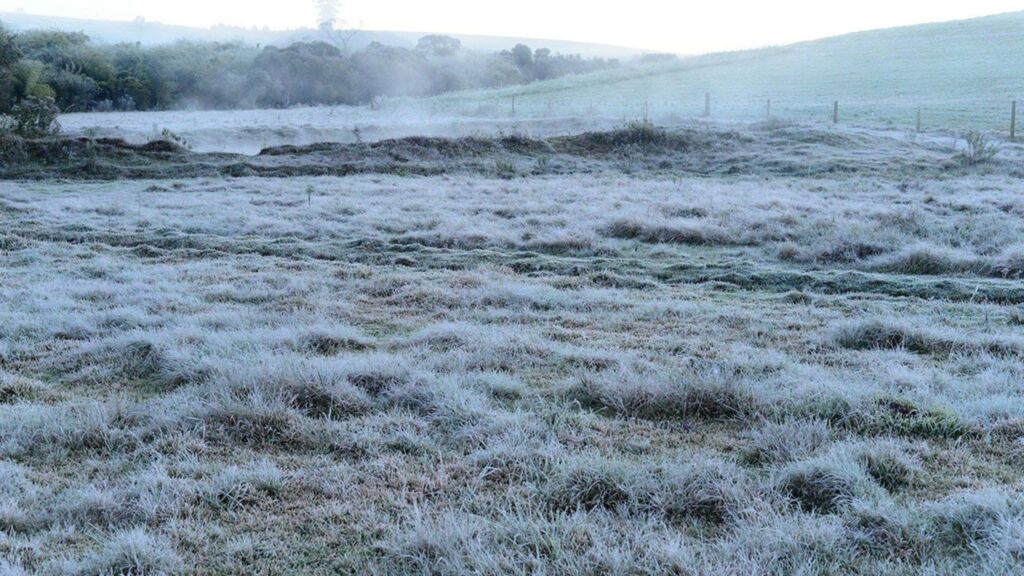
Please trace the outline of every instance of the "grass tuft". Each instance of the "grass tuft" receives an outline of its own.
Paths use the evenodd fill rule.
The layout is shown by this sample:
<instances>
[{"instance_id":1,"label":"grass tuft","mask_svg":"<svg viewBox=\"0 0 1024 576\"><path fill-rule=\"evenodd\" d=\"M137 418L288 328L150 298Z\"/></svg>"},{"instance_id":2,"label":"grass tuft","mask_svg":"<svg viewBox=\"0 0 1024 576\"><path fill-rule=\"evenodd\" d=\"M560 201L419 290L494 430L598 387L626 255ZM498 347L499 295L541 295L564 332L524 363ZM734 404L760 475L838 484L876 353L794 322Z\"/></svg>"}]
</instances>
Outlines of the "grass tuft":
<instances>
[{"instance_id":1,"label":"grass tuft","mask_svg":"<svg viewBox=\"0 0 1024 576\"><path fill-rule=\"evenodd\" d=\"M747 433L748 443L741 452L744 461L756 465L783 464L808 457L828 444L831 434L829 423L819 420L797 421L768 423Z\"/></svg>"},{"instance_id":2,"label":"grass tuft","mask_svg":"<svg viewBox=\"0 0 1024 576\"><path fill-rule=\"evenodd\" d=\"M730 367L710 365L704 367L683 369L673 372L625 369L621 368L582 376L568 391L569 397L585 406L606 409L621 415L655 420L662 419L686 420L691 419L724 420L748 418L758 411L757 398L744 384L740 377Z\"/></svg>"},{"instance_id":3,"label":"grass tuft","mask_svg":"<svg viewBox=\"0 0 1024 576\"><path fill-rule=\"evenodd\" d=\"M235 510L257 504L267 498L271 498L281 493L287 481L283 472L270 462L263 461L244 467L230 467L219 474L205 489L201 496L203 502L214 508L228 510Z\"/></svg>"},{"instance_id":4,"label":"grass tuft","mask_svg":"<svg viewBox=\"0 0 1024 576\"><path fill-rule=\"evenodd\" d=\"M169 543L148 533L142 529L137 528L113 534L95 554L77 562L67 562L63 567L64 573L76 576L166 576L179 573L183 566L183 562Z\"/></svg>"},{"instance_id":5,"label":"grass tuft","mask_svg":"<svg viewBox=\"0 0 1024 576\"><path fill-rule=\"evenodd\" d=\"M782 493L796 502L803 511L824 514L836 514L859 497L874 493L872 482L863 469L857 462L843 454L831 453L824 456L791 464L783 469L777 482L777 487Z\"/></svg>"},{"instance_id":6,"label":"grass tuft","mask_svg":"<svg viewBox=\"0 0 1024 576\"><path fill-rule=\"evenodd\" d=\"M733 466L717 461L699 459L692 463L634 464L601 458L578 458L557 464L547 483L544 496L554 509L568 512L579 510L591 511L599 509L637 515L653 515L673 523L685 523L695 520L716 524L734 521L753 499L752 488L741 471Z\"/></svg>"},{"instance_id":7,"label":"grass tuft","mask_svg":"<svg viewBox=\"0 0 1024 576\"><path fill-rule=\"evenodd\" d=\"M986 353L1000 355L1024 355L1024 340L1014 336L995 337L988 336L977 339L971 339L951 329L932 329L922 328L903 322L871 319L843 324L834 330L830 338L834 346L855 350L904 350L923 355L942 355L947 356L954 353Z\"/></svg>"}]
</instances>

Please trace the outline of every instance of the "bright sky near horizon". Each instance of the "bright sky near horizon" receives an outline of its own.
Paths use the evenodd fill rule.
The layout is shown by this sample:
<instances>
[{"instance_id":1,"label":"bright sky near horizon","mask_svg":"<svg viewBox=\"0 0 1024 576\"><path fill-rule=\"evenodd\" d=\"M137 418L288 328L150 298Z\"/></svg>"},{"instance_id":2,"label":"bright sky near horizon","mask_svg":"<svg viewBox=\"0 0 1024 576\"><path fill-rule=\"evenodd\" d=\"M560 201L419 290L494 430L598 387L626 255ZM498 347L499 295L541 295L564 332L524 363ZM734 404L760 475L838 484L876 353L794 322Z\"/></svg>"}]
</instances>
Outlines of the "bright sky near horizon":
<instances>
[{"instance_id":1,"label":"bright sky near horizon","mask_svg":"<svg viewBox=\"0 0 1024 576\"><path fill-rule=\"evenodd\" d=\"M518 0L494 3L485 0L347 0L342 9L344 20L365 29L478 34L583 41L682 53L696 53L784 44L861 30L974 17L1024 9L1024 0L933 0L929 1L865 0L838 3L825 0L715 0L707 3L683 0L632 0L628 2L581 0ZM291 0L287 2L229 0L0 0L0 11L96 19L130 20L140 16L152 21L203 27L219 24L287 29L315 25L316 18L312 0Z\"/></svg>"}]
</instances>

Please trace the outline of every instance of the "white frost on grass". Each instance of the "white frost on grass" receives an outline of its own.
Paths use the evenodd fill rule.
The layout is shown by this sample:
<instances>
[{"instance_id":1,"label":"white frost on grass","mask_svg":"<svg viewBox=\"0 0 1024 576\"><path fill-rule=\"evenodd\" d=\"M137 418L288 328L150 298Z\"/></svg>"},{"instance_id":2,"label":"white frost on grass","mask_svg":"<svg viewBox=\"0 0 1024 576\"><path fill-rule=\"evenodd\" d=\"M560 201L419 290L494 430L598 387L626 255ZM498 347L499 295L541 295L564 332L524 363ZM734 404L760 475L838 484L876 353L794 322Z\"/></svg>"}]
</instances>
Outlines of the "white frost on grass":
<instances>
[{"instance_id":1,"label":"white frost on grass","mask_svg":"<svg viewBox=\"0 0 1024 576\"><path fill-rule=\"evenodd\" d=\"M102 183L0 183L0 230L6 249L0 263L0 549L11 571L95 574L230 571L242 562L269 573L280 561L330 564L342 572L671 572L955 573L961 566L996 575L1020 562L1021 515L1016 467L1024 393L1014 277L1024 209L1009 177L969 176L911 187L855 177L827 180L576 175L505 181L458 176L200 180ZM1010 299L985 301L957 291L959 284ZM901 293L918 286L926 298Z\"/></svg>"}]
</instances>

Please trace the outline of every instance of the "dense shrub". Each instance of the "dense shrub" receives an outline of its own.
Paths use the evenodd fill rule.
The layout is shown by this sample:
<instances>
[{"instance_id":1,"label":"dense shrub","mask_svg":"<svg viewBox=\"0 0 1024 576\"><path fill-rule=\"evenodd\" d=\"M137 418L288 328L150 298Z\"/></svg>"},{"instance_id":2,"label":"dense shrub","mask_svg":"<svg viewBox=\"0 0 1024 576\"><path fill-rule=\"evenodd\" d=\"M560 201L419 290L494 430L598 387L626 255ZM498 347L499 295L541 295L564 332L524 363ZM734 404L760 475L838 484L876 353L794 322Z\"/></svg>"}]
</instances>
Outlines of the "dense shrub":
<instances>
[{"instance_id":1,"label":"dense shrub","mask_svg":"<svg viewBox=\"0 0 1024 576\"><path fill-rule=\"evenodd\" d=\"M18 47L15 36L0 26L0 112L9 109L13 103L14 95L13 69L22 56L20 49Z\"/></svg>"},{"instance_id":2,"label":"dense shrub","mask_svg":"<svg viewBox=\"0 0 1024 576\"><path fill-rule=\"evenodd\" d=\"M558 55L520 45L511 51L487 55L462 52L459 40L443 36L425 36L414 50L373 43L365 49L351 53L325 41L301 42L282 48L271 46L261 49L239 43L187 42L149 48L136 44L94 45L85 34L54 31L32 31L15 35L0 30L0 114L27 97L51 98L61 111L165 109L185 105L208 108L269 107L320 104L366 104L382 96L424 96L471 88L487 88L521 83L615 66L617 62Z\"/></svg>"},{"instance_id":3,"label":"dense shrub","mask_svg":"<svg viewBox=\"0 0 1024 576\"><path fill-rule=\"evenodd\" d=\"M59 133L59 125L57 121L59 110L52 99L30 96L15 105L11 111L11 116L13 120L13 130L17 135L28 138L38 138Z\"/></svg>"}]
</instances>

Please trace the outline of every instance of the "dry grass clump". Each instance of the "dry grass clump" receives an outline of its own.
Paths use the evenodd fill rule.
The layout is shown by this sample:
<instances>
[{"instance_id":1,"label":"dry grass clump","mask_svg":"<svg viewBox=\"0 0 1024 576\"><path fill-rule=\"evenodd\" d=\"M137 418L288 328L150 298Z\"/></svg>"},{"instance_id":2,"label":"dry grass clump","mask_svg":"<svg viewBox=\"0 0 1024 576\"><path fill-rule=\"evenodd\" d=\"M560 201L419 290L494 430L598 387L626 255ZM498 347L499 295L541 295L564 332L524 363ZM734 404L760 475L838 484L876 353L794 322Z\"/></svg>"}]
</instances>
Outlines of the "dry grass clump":
<instances>
[{"instance_id":1,"label":"dry grass clump","mask_svg":"<svg viewBox=\"0 0 1024 576\"><path fill-rule=\"evenodd\" d=\"M992 267L997 275L1008 278L1021 279L1024 275L1024 244L1016 244L1011 246L1007 246L997 258Z\"/></svg>"},{"instance_id":2,"label":"dry grass clump","mask_svg":"<svg viewBox=\"0 0 1024 576\"><path fill-rule=\"evenodd\" d=\"M548 340L538 335L532 330L516 329L499 325L477 325L466 323L443 322L425 328L412 335L406 342L411 351L417 353L426 348L434 352L431 356L431 365L434 370L445 373L464 373L493 372L510 374L551 363L557 349ZM554 289L520 291L513 287L503 287L492 298L491 306L498 302L509 308L525 307L533 310L559 308L554 299L568 299Z\"/></svg>"},{"instance_id":3,"label":"dry grass clump","mask_svg":"<svg viewBox=\"0 0 1024 576\"><path fill-rule=\"evenodd\" d=\"M729 366L708 365L683 368L673 371L644 368L622 368L594 374L584 374L567 391L569 397L586 406L607 409L620 415L652 419L709 419L713 420L744 419L756 414L759 408L759 399L738 374Z\"/></svg>"},{"instance_id":4,"label":"dry grass clump","mask_svg":"<svg viewBox=\"0 0 1024 576\"><path fill-rule=\"evenodd\" d=\"M1012 326L1024 326L1024 308L1018 308L1018 309L1010 311L1008 315L1008 323Z\"/></svg>"},{"instance_id":5,"label":"dry grass clump","mask_svg":"<svg viewBox=\"0 0 1024 576\"><path fill-rule=\"evenodd\" d=\"M695 519L718 524L735 520L754 497L743 471L722 462L701 460L692 463L634 464L597 457L577 458L556 465L547 483L545 498L553 508L566 511L599 509L634 514L654 515L675 523L685 523Z\"/></svg>"},{"instance_id":6,"label":"dry grass clump","mask_svg":"<svg viewBox=\"0 0 1024 576\"><path fill-rule=\"evenodd\" d=\"M492 483L532 485L544 483L549 479L555 467L566 459L567 451L551 429L538 422L521 420L488 437L485 446L479 447L470 454L469 461L480 473L480 477Z\"/></svg>"},{"instance_id":7,"label":"dry grass clump","mask_svg":"<svg viewBox=\"0 0 1024 576\"><path fill-rule=\"evenodd\" d=\"M340 382L321 375L316 375L310 380L297 384L290 390L291 396L288 400L288 405L313 418L337 419L353 415L363 414L371 409L371 402L361 390L345 382Z\"/></svg>"},{"instance_id":8,"label":"dry grass clump","mask_svg":"<svg viewBox=\"0 0 1024 576\"><path fill-rule=\"evenodd\" d=\"M207 441L221 446L243 445L259 449L280 448L304 449L311 445L308 422L312 418L309 414L331 409L337 404L348 408L350 397L341 395L332 396L330 389L315 389L316 383L295 379L283 380L280 388L276 387L273 379L253 378L259 369L238 367L234 377L214 376L207 389L178 395L178 405L170 408L170 412L162 418L160 428L168 430L183 430L189 433L201 435ZM285 371L278 374L294 376L294 372Z\"/></svg>"},{"instance_id":9,"label":"dry grass clump","mask_svg":"<svg viewBox=\"0 0 1024 576\"><path fill-rule=\"evenodd\" d=\"M887 493L896 493L909 487L921 473L921 465L905 445L889 440L847 442L835 445L827 453L789 464L780 470L777 482L778 490L791 498L805 511L828 514L840 512L856 500L875 500Z\"/></svg>"},{"instance_id":10,"label":"dry grass clump","mask_svg":"<svg viewBox=\"0 0 1024 576\"><path fill-rule=\"evenodd\" d=\"M890 501L874 501L860 500L853 503L845 515L843 525L858 552L892 558L908 558L916 563L920 563L921 546L909 511L896 505Z\"/></svg>"},{"instance_id":11,"label":"dry grass clump","mask_svg":"<svg viewBox=\"0 0 1024 576\"><path fill-rule=\"evenodd\" d=\"M1024 339L1013 336L987 336L975 339L970 339L961 333L951 329L924 328L904 322L878 319L869 319L860 321L844 323L835 329L829 338L835 346L855 350L893 350L902 349L919 354L932 355L949 355L955 353L987 353L1001 355L1024 355Z\"/></svg>"},{"instance_id":12,"label":"dry grass clump","mask_svg":"<svg viewBox=\"0 0 1024 576\"><path fill-rule=\"evenodd\" d=\"M802 459L813 454L821 448L825 447L830 441L831 429L827 422L819 420L792 420L779 423L769 422L748 432L748 444L744 447L742 454L745 461L756 465L783 464Z\"/></svg>"},{"instance_id":13,"label":"dry grass clump","mask_svg":"<svg viewBox=\"0 0 1024 576\"><path fill-rule=\"evenodd\" d=\"M601 229L600 233L608 237L617 239L632 240L653 244L671 244L694 245L727 246L741 243L727 231L716 225L703 220L697 220L685 222L660 223L628 219L623 219L611 222Z\"/></svg>"},{"instance_id":14,"label":"dry grass clump","mask_svg":"<svg viewBox=\"0 0 1024 576\"><path fill-rule=\"evenodd\" d=\"M948 248L924 244L917 244L890 255L882 256L871 261L870 268L880 271L902 274L936 276L976 273L983 273L986 267L983 261L976 256Z\"/></svg>"},{"instance_id":15,"label":"dry grass clump","mask_svg":"<svg viewBox=\"0 0 1024 576\"><path fill-rule=\"evenodd\" d=\"M436 574L440 575L477 574L489 576L532 574L539 566L558 565L553 574L635 574L639 576L652 576L692 572L700 563L687 538L657 522L639 522L623 524L613 515L602 513L567 513L546 517L539 517L520 511L512 511L493 518L460 510L442 512L438 516L415 515L404 529L389 539L381 549L382 556L373 565L376 572L391 574Z\"/></svg>"},{"instance_id":16,"label":"dry grass clump","mask_svg":"<svg viewBox=\"0 0 1024 576\"><path fill-rule=\"evenodd\" d=\"M346 363L291 362L282 361L271 366L265 365L252 372L249 380L235 385L236 390L269 396L277 396L283 404L300 411L312 418L339 418L366 413L372 408L371 393L379 393L380 387L373 375L361 371L351 372L352 367Z\"/></svg>"},{"instance_id":17,"label":"dry grass clump","mask_svg":"<svg viewBox=\"0 0 1024 576\"><path fill-rule=\"evenodd\" d=\"M8 373L0 368L0 405L9 404L28 403L40 401L48 401L55 400L59 397L52 387L39 380L27 378L14 374Z\"/></svg>"},{"instance_id":18,"label":"dry grass clump","mask_svg":"<svg viewBox=\"0 0 1024 576\"><path fill-rule=\"evenodd\" d=\"M108 576L112 575L151 576L169 576L179 573L184 566L181 558L170 544L160 537L155 536L140 528L135 528L115 533L109 537L95 554L78 561L66 561L60 564L62 573L77 576Z\"/></svg>"},{"instance_id":19,"label":"dry grass clump","mask_svg":"<svg viewBox=\"0 0 1024 576\"><path fill-rule=\"evenodd\" d=\"M928 504L923 507L923 542L932 553L948 554L953 553L965 554L1002 549L1006 552L1016 553L1019 562L1021 548L1020 541L1014 542L1021 534L1021 526L1024 521L1024 509L1019 496L995 491L982 491L974 493L967 492L955 495L943 501Z\"/></svg>"},{"instance_id":20,"label":"dry grass clump","mask_svg":"<svg viewBox=\"0 0 1024 576\"><path fill-rule=\"evenodd\" d=\"M262 461L243 467L233 466L218 474L204 489L200 499L206 504L217 509L234 510L253 505L264 499L274 497L284 489L287 481L285 474L272 462Z\"/></svg>"},{"instance_id":21,"label":"dry grass clump","mask_svg":"<svg viewBox=\"0 0 1024 576\"><path fill-rule=\"evenodd\" d=\"M782 299L787 303L801 305L813 305L816 300L815 296L804 291L798 291L794 290L783 295Z\"/></svg>"},{"instance_id":22,"label":"dry grass clump","mask_svg":"<svg viewBox=\"0 0 1024 576\"><path fill-rule=\"evenodd\" d=\"M733 465L718 461L698 461L694 463L665 465L661 471L662 485L650 498L649 507L669 519L680 522L694 518L713 523L736 522L746 508L750 508L759 497L756 487L750 484L745 473Z\"/></svg>"},{"instance_id":23,"label":"dry grass clump","mask_svg":"<svg viewBox=\"0 0 1024 576\"><path fill-rule=\"evenodd\" d=\"M377 397L414 379L415 375L407 360L400 356L382 355L371 355L351 358L348 365L345 369L347 381L360 390L373 397Z\"/></svg>"},{"instance_id":24,"label":"dry grass clump","mask_svg":"<svg viewBox=\"0 0 1024 576\"><path fill-rule=\"evenodd\" d=\"M693 145L693 141L681 134L671 134L647 120L635 120L615 130L603 132L589 132L581 135L555 139L556 146L570 150L600 154L612 152L632 147L669 147L686 149Z\"/></svg>"},{"instance_id":25,"label":"dry grass clump","mask_svg":"<svg viewBox=\"0 0 1024 576\"><path fill-rule=\"evenodd\" d=\"M777 484L779 491L791 498L805 511L826 514L837 513L858 498L869 498L878 493L877 487L860 464L845 455L839 454L829 454L824 456L791 464L781 471Z\"/></svg>"},{"instance_id":26,"label":"dry grass clump","mask_svg":"<svg viewBox=\"0 0 1024 576\"><path fill-rule=\"evenodd\" d=\"M7 457L26 457L43 460L53 460L67 458L77 452L90 452L94 454L107 455L120 451L129 450L136 445L137 440L128 431L121 407L107 405L97 402L80 402L55 406L27 403L0 407L0 453Z\"/></svg>"},{"instance_id":27,"label":"dry grass clump","mask_svg":"<svg viewBox=\"0 0 1024 576\"><path fill-rule=\"evenodd\" d=\"M187 379L171 361L166 347L151 337L143 335L129 335L88 345L82 349L76 360L77 364L81 366L76 377L103 383L125 382L134 382L165 389L172 388L184 383Z\"/></svg>"},{"instance_id":28,"label":"dry grass clump","mask_svg":"<svg viewBox=\"0 0 1024 576\"><path fill-rule=\"evenodd\" d=\"M392 405L413 410L429 418L432 424L442 430L450 432L460 432L485 420L492 414L491 405L484 395L470 388L466 387L461 379L448 377L449 378L421 378L393 390L388 395L388 402Z\"/></svg>"},{"instance_id":29,"label":"dry grass clump","mask_svg":"<svg viewBox=\"0 0 1024 576\"><path fill-rule=\"evenodd\" d=\"M566 511L604 509L614 511L621 509L625 510L638 508L642 481L647 481L635 466L625 462L592 457L559 464L553 474L546 489L546 499L553 508Z\"/></svg>"},{"instance_id":30,"label":"dry grass clump","mask_svg":"<svg viewBox=\"0 0 1024 576\"><path fill-rule=\"evenodd\" d=\"M30 477L31 469L16 463L0 460L0 532L15 532L28 531L36 527L41 523L38 512L32 509L31 503L37 501L43 497L45 493Z\"/></svg>"},{"instance_id":31,"label":"dry grass clump","mask_svg":"<svg viewBox=\"0 0 1024 576\"><path fill-rule=\"evenodd\" d=\"M82 526L101 529L124 528L142 524L149 524L173 518L190 503L195 489L191 481L170 476L164 467L155 466L122 480L89 484L62 492L53 498L54 508L48 515L47 522L63 522L70 521Z\"/></svg>"},{"instance_id":32,"label":"dry grass clump","mask_svg":"<svg viewBox=\"0 0 1024 576\"><path fill-rule=\"evenodd\" d=\"M254 401L228 400L219 403L206 412L204 419L207 434L210 440L226 445L239 444L258 448L274 446L301 448L305 442L293 412L279 404Z\"/></svg>"},{"instance_id":33,"label":"dry grass clump","mask_svg":"<svg viewBox=\"0 0 1024 576\"><path fill-rule=\"evenodd\" d=\"M885 396L863 406L855 418L845 423L848 428L867 434L877 434L928 439L957 439L974 436L978 431L956 414L946 408L921 406L914 402L903 398Z\"/></svg>"},{"instance_id":34,"label":"dry grass clump","mask_svg":"<svg viewBox=\"0 0 1024 576\"><path fill-rule=\"evenodd\" d=\"M323 356L333 356L343 352L358 351L366 350L372 347L372 342L357 331L348 327L329 326L312 328L299 337L299 349Z\"/></svg>"},{"instance_id":35,"label":"dry grass clump","mask_svg":"<svg viewBox=\"0 0 1024 576\"><path fill-rule=\"evenodd\" d=\"M267 418L256 418L268 423L276 421L283 427L292 417L289 412L294 411L312 419L342 419L367 413L377 407L388 392L409 382L414 378L404 359L384 354L365 355L328 358L309 358L286 356L271 357L254 363L231 367L212 376L208 388L214 392L219 413L231 421L230 410L237 410L239 414L254 418L261 413Z\"/></svg>"},{"instance_id":36,"label":"dry grass clump","mask_svg":"<svg viewBox=\"0 0 1024 576\"><path fill-rule=\"evenodd\" d=\"M971 130L960 135L966 144L964 149L957 154L957 159L963 166L970 167L991 162L997 157L1000 151L998 146L990 141L987 135L979 131Z\"/></svg>"},{"instance_id":37,"label":"dry grass clump","mask_svg":"<svg viewBox=\"0 0 1024 576\"><path fill-rule=\"evenodd\" d=\"M491 371L478 372L467 376L467 386L486 391L494 400L511 401L522 399L529 394L529 387L521 378L513 374Z\"/></svg>"},{"instance_id":38,"label":"dry grass clump","mask_svg":"<svg viewBox=\"0 0 1024 576\"><path fill-rule=\"evenodd\" d=\"M866 230L841 231L843 232L834 236L827 236L821 239L810 239L806 243L806 247L790 244L781 245L778 254L781 259L800 262L807 261L823 264L855 264L890 252L891 246Z\"/></svg>"},{"instance_id":39,"label":"dry grass clump","mask_svg":"<svg viewBox=\"0 0 1024 576\"><path fill-rule=\"evenodd\" d=\"M923 475L920 462L909 450L908 447L897 442L881 440L881 441L866 442L853 446L851 449L857 461L862 465L869 476L890 493L895 493L911 486Z\"/></svg>"}]
</instances>

